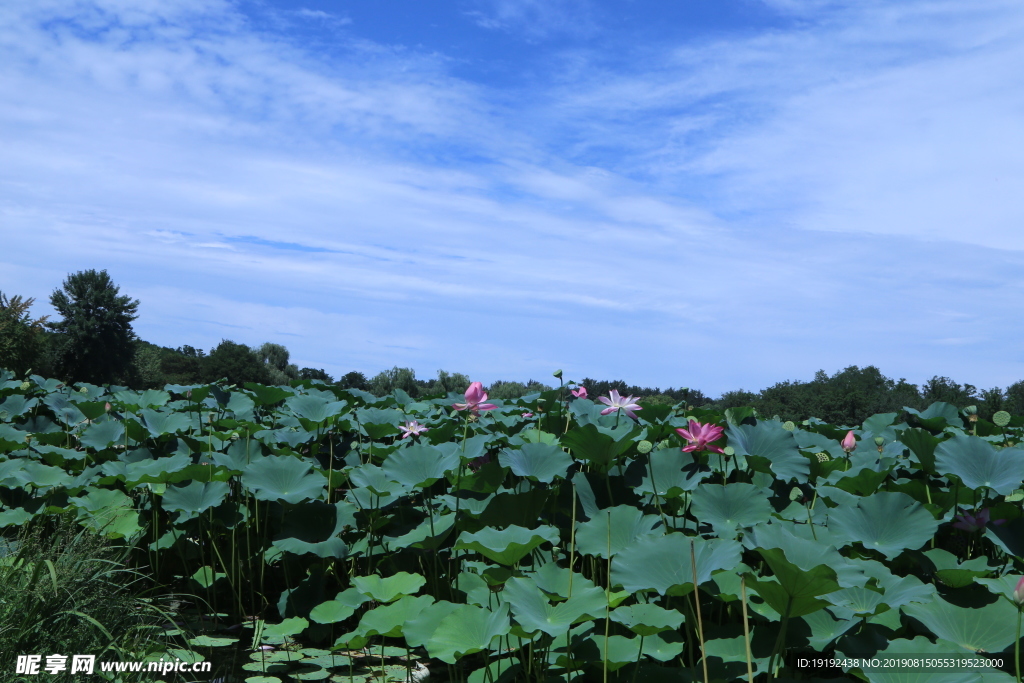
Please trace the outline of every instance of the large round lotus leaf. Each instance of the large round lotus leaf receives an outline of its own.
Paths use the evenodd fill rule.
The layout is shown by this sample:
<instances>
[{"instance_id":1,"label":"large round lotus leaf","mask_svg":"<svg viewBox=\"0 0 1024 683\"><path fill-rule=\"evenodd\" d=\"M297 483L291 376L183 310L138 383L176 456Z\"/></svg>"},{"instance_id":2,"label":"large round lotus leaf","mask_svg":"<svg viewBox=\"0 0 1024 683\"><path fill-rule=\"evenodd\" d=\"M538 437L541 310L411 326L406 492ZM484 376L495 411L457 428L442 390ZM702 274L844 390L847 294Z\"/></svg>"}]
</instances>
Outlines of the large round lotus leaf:
<instances>
[{"instance_id":1,"label":"large round lotus leaf","mask_svg":"<svg viewBox=\"0 0 1024 683\"><path fill-rule=\"evenodd\" d=\"M599 430L595 424L586 424L581 427L574 428L561 437L561 443L571 449L573 453L578 459L590 461L601 471L607 471L617 457L632 446L632 441L624 436L618 441L612 436Z\"/></svg>"},{"instance_id":2,"label":"large round lotus leaf","mask_svg":"<svg viewBox=\"0 0 1024 683\"><path fill-rule=\"evenodd\" d=\"M963 421L956 406L945 402L934 402L923 411L905 407L904 411L911 417L911 421L919 422L928 429L942 431L947 425L963 429Z\"/></svg>"},{"instance_id":3,"label":"large round lotus leaf","mask_svg":"<svg viewBox=\"0 0 1024 683\"><path fill-rule=\"evenodd\" d=\"M210 454L211 460L219 466L224 467L240 474L251 462L263 458L263 445L257 440L246 440L240 439L231 443L224 452L215 452Z\"/></svg>"},{"instance_id":4,"label":"large round lotus leaf","mask_svg":"<svg viewBox=\"0 0 1024 683\"><path fill-rule=\"evenodd\" d=\"M884 602L884 598L881 592L865 587L848 587L828 594L827 598L828 602L837 607L844 607L852 611L858 617L870 616L887 610L888 606Z\"/></svg>"},{"instance_id":5,"label":"large round lotus leaf","mask_svg":"<svg viewBox=\"0 0 1024 683\"><path fill-rule=\"evenodd\" d=\"M975 579L976 583L984 585L994 594L1000 595L1013 604L1016 604L1014 594L1018 581L1023 577L1019 575L1005 575L997 578L979 578Z\"/></svg>"},{"instance_id":6,"label":"large round lotus leaf","mask_svg":"<svg viewBox=\"0 0 1024 683\"><path fill-rule=\"evenodd\" d=\"M439 659L449 664L453 664L464 656L491 648L496 639L507 634L511 629L507 603L503 603L493 611L470 605L459 605L439 621L436 628L424 645L429 656Z\"/></svg>"},{"instance_id":7,"label":"large round lotus leaf","mask_svg":"<svg viewBox=\"0 0 1024 683\"><path fill-rule=\"evenodd\" d=\"M298 503L308 499L318 499L324 495L327 481L323 475L311 471L311 465L294 457L268 456L247 466L241 476L242 485L260 500L275 501L279 500L289 503Z\"/></svg>"},{"instance_id":8,"label":"large round lotus leaf","mask_svg":"<svg viewBox=\"0 0 1024 683\"><path fill-rule=\"evenodd\" d=\"M121 421L109 419L102 422L98 422L88 426L80 438L80 442L82 445L95 450L103 450L116 443L123 443L124 429Z\"/></svg>"},{"instance_id":9,"label":"large round lotus leaf","mask_svg":"<svg viewBox=\"0 0 1024 683\"><path fill-rule=\"evenodd\" d=\"M1018 611L1015 606L1001 600L979 608L964 608L953 605L940 598L928 603L913 603L900 608L904 614L918 620L938 637L974 652L981 650L993 653L1000 652L1013 643Z\"/></svg>"},{"instance_id":10,"label":"large round lotus leaf","mask_svg":"<svg viewBox=\"0 0 1024 683\"><path fill-rule=\"evenodd\" d=\"M386 551L391 550L403 549L410 547L433 550L437 550L447 537L454 525L456 516L452 514L445 515L435 515L431 518L426 518L411 530L406 533L395 536L386 535L381 539Z\"/></svg>"},{"instance_id":11,"label":"large round lotus leaf","mask_svg":"<svg viewBox=\"0 0 1024 683\"><path fill-rule=\"evenodd\" d=\"M772 509L765 494L755 485L744 483L730 483L723 486L702 486L693 492L691 510L701 524L710 524L717 536L724 538L735 538L737 529L753 526L764 520L769 518Z\"/></svg>"},{"instance_id":12,"label":"large round lotus leaf","mask_svg":"<svg viewBox=\"0 0 1024 683\"><path fill-rule=\"evenodd\" d=\"M918 549L934 536L939 524L925 508L906 494L895 492L879 492L860 500L856 506L835 508L830 513L828 528L836 539L849 543L860 542L865 548L877 550L892 560L906 549Z\"/></svg>"},{"instance_id":13,"label":"large round lotus leaf","mask_svg":"<svg viewBox=\"0 0 1024 683\"><path fill-rule=\"evenodd\" d=\"M460 464L460 458L454 454L444 454L438 449L432 446L423 444L416 444L406 448L401 448L389 454L382 467L385 476L408 487L426 487L431 485L450 471L457 469Z\"/></svg>"},{"instance_id":14,"label":"large round lotus leaf","mask_svg":"<svg viewBox=\"0 0 1024 683\"><path fill-rule=\"evenodd\" d=\"M936 669L919 671L903 667L895 668L886 666L878 669L866 669L864 673L870 683L995 683L999 681L1012 682L1014 678L1001 672L998 678L987 679L980 671L956 671L944 672ZM912 640L900 639L890 641L884 650L879 651L870 658L882 661L889 659L905 657L912 658L928 657L945 658L957 653L951 651L950 646L941 642L933 643L921 635ZM968 652L958 654L969 656Z\"/></svg>"},{"instance_id":15,"label":"large round lotus leaf","mask_svg":"<svg viewBox=\"0 0 1024 683\"><path fill-rule=\"evenodd\" d=\"M349 479L354 486L367 489L375 495L402 494L408 491L413 485L401 484L393 479L379 466L370 463L366 463L353 468L349 472Z\"/></svg>"},{"instance_id":16,"label":"large round lotus leaf","mask_svg":"<svg viewBox=\"0 0 1024 683\"><path fill-rule=\"evenodd\" d=\"M820 564L825 564L836 570L838 583L844 587L864 584L865 578L862 571L836 550L827 529L816 529L817 538L810 534L805 525L788 524L773 522L758 525L745 534L743 541L744 546L751 549L758 548L768 549L777 548L782 550L787 560L803 570L809 570Z\"/></svg>"},{"instance_id":17,"label":"large round lotus leaf","mask_svg":"<svg viewBox=\"0 0 1024 683\"><path fill-rule=\"evenodd\" d=\"M121 491L113 489L102 489L89 487L85 496L70 500L79 507L78 515L80 523L94 530L99 531L112 538L132 538L143 529L138 523L139 515L132 500Z\"/></svg>"},{"instance_id":18,"label":"large round lotus leaf","mask_svg":"<svg viewBox=\"0 0 1024 683\"><path fill-rule=\"evenodd\" d=\"M54 487L67 487L73 482L73 478L66 473L62 468L49 466L34 460L16 458L0 463L0 481L13 488L21 488L48 489Z\"/></svg>"},{"instance_id":19,"label":"large round lotus leaf","mask_svg":"<svg viewBox=\"0 0 1024 683\"><path fill-rule=\"evenodd\" d=\"M400 572L385 578L375 575L352 578L353 586L361 593L379 602L390 602L402 596L415 594L426 583L426 579L421 575L404 572Z\"/></svg>"},{"instance_id":20,"label":"large round lotus leaf","mask_svg":"<svg viewBox=\"0 0 1024 683\"><path fill-rule=\"evenodd\" d=\"M111 461L104 464L102 470L106 474L122 478L127 486L135 486L141 483L165 483L171 480L172 476L176 473L192 464L191 457L182 453L178 453L169 457L150 458L147 453L137 451L127 457L135 457L137 453L140 458L133 462Z\"/></svg>"},{"instance_id":21,"label":"large round lotus leaf","mask_svg":"<svg viewBox=\"0 0 1024 683\"><path fill-rule=\"evenodd\" d=\"M759 553L763 556L774 575L771 579L759 579L753 575L747 576L747 584L777 612L784 615L788 613L790 617L804 616L826 607L828 603L818 598L839 590L834 570L825 565L819 565L808 570L803 570L787 560L780 549L759 549Z\"/></svg>"},{"instance_id":22,"label":"large round lotus leaf","mask_svg":"<svg viewBox=\"0 0 1024 683\"><path fill-rule=\"evenodd\" d=\"M404 632L406 643L412 647L419 647L424 645L433 635L443 619L459 608L458 604L442 600L429 605L414 618L405 623Z\"/></svg>"},{"instance_id":23,"label":"large round lotus leaf","mask_svg":"<svg viewBox=\"0 0 1024 683\"><path fill-rule=\"evenodd\" d=\"M39 402L37 398L27 398L22 394L14 394L9 396L2 402L0 402L0 411L7 414L6 420L10 420L19 417L36 406Z\"/></svg>"},{"instance_id":24,"label":"large round lotus leaf","mask_svg":"<svg viewBox=\"0 0 1024 683\"><path fill-rule=\"evenodd\" d=\"M177 511L185 513L178 521L193 518L210 508L218 505L223 502L229 492L230 488L226 482L215 481L211 482L203 482L193 481L184 487L171 486L166 489L162 498L162 507L169 511Z\"/></svg>"},{"instance_id":25,"label":"large round lotus leaf","mask_svg":"<svg viewBox=\"0 0 1024 683\"><path fill-rule=\"evenodd\" d=\"M900 436L900 442L910 448L911 453L910 460L919 463L924 470L932 474L936 474L935 465L935 451L941 440L922 428L905 429Z\"/></svg>"},{"instance_id":26,"label":"large round lotus leaf","mask_svg":"<svg viewBox=\"0 0 1024 683\"><path fill-rule=\"evenodd\" d=\"M653 604L641 604L617 607L610 615L611 620L624 625L634 633L641 636L650 636L666 630L677 630L683 622L683 615L675 610L668 610Z\"/></svg>"},{"instance_id":27,"label":"large round lotus leaf","mask_svg":"<svg viewBox=\"0 0 1024 683\"><path fill-rule=\"evenodd\" d=\"M340 414L346 405L346 401L330 401L323 397L308 395L291 396L285 400L285 405L297 416L316 423L322 423L330 418Z\"/></svg>"},{"instance_id":28,"label":"large round lotus leaf","mask_svg":"<svg viewBox=\"0 0 1024 683\"><path fill-rule=\"evenodd\" d=\"M578 573L570 571L568 567L562 567L553 561L545 564L536 571L529 574L530 579L534 581L543 592L552 596L569 597L570 593L570 576L571 578L571 592L596 586L591 580Z\"/></svg>"},{"instance_id":29,"label":"large round lotus leaf","mask_svg":"<svg viewBox=\"0 0 1024 683\"><path fill-rule=\"evenodd\" d=\"M925 551L924 555L935 565L934 574L938 583L954 588L960 588L968 586L975 582L975 578L988 576L994 572L994 568L988 566L988 558L983 556L960 563L957 557L947 551L937 548Z\"/></svg>"},{"instance_id":30,"label":"large round lotus leaf","mask_svg":"<svg viewBox=\"0 0 1024 683\"><path fill-rule=\"evenodd\" d=\"M551 526L542 526L535 529L528 529L518 526L510 526L503 530L487 528L475 533L462 532L454 546L455 550L466 549L476 552L491 560L507 566L513 566L545 541L557 546L559 539L559 531Z\"/></svg>"},{"instance_id":31,"label":"large round lotus leaf","mask_svg":"<svg viewBox=\"0 0 1024 683\"><path fill-rule=\"evenodd\" d=\"M766 459L769 464L770 473L782 480L788 481L795 478L798 483L807 482L810 469L809 460L801 454L792 432L785 430L780 423L769 421L750 425L742 424L736 425L730 424L727 430L728 442L738 456L747 456L747 462L757 470L758 458Z\"/></svg>"},{"instance_id":32,"label":"large round lotus leaf","mask_svg":"<svg viewBox=\"0 0 1024 683\"><path fill-rule=\"evenodd\" d=\"M1015 489L1019 487L1024 479L1024 450L1017 448L1006 448L999 450L980 437L956 435L938 445L935 451L935 467L940 474L953 474L960 478L968 488L977 489L984 486L989 488L999 495L1009 495Z\"/></svg>"},{"instance_id":33,"label":"large round lotus leaf","mask_svg":"<svg viewBox=\"0 0 1024 683\"><path fill-rule=\"evenodd\" d=\"M399 434L399 430L395 425L403 420L403 414L400 410L392 409L367 408L360 408L356 410L356 415L360 425L372 439L381 439L387 436Z\"/></svg>"},{"instance_id":34,"label":"large round lotus leaf","mask_svg":"<svg viewBox=\"0 0 1024 683\"><path fill-rule=\"evenodd\" d=\"M653 450L646 456L647 460L641 483L634 488L637 493L649 495L653 494L666 498L679 497L683 492L695 490L711 473L710 469L701 465L690 452L686 452L673 448Z\"/></svg>"},{"instance_id":35,"label":"large round lotus leaf","mask_svg":"<svg viewBox=\"0 0 1024 683\"><path fill-rule=\"evenodd\" d=\"M572 458L564 451L555 445L544 443L527 443L516 449L504 449L499 455L498 461L502 466L509 467L515 475L550 484L555 478L564 479L573 462Z\"/></svg>"},{"instance_id":36,"label":"large round lotus leaf","mask_svg":"<svg viewBox=\"0 0 1024 683\"><path fill-rule=\"evenodd\" d=\"M612 584L622 586L625 591L655 590L662 595L685 595L692 590L694 581L691 557L691 540L697 569L697 584L710 580L712 572L737 566L740 562L742 546L736 541L719 539L707 540L699 537L692 539L680 533L673 533L662 537L649 536L641 539L615 556L612 561Z\"/></svg>"},{"instance_id":37,"label":"large round lotus leaf","mask_svg":"<svg viewBox=\"0 0 1024 683\"><path fill-rule=\"evenodd\" d=\"M403 627L406 622L416 618L425 608L434 602L434 598L428 595L414 597L406 595L392 604L379 606L363 614L357 627L352 633L348 634L348 639L355 635L370 636L378 635L388 637L400 637L403 631Z\"/></svg>"},{"instance_id":38,"label":"large round lotus leaf","mask_svg":"<svg viewBox=\"0 0 1024 683\"><path fill-rule=\"evenodd\" d=\"M143 409L140 414L150 435L154 437L159 437L163 435L188 431L192 424L191 416L187 413L182 412L158 411Z\"/></svg>"},{"instance_id":39,"label":"large round lotus leaf","mask_svg":"<svg viewBox=\"0 0 1024 683\"><path fill-rule=\"evenodd\" d=\"M663 537L664 530L654 531L654 527L662 522L658 515L644 515L642 511L633 506L622 505L600 511L596 516L585 522L578 524L575 538L577 553L608 559L609 529L611 550L613 556L642 538L649 536Z\"/></svg>"},{"instance_id":40,"label":"large round lotus leaf","mask_svg":"<svg viewBox=\"0 0 1024 683\"><path fill-rule=\"evenodd\" d=\"M838 638L862 621L855 618L837 618L827 609L822 609L805 615L799 618L809 627L809 633L805 636L812 648L821 653ZM789 626L796 631L795 626Z\"/></svg>"},{"instance_id":41,"label":"large round lotus leaf","mask_svg":"<svg viewBox=\"0 0 1024 683\"><path fill-rule=\"evenodd\" d=\"M517 577L507 580L501 598L510 604L513 617L526 633L542 632L552 636L564 635L573 624L603 615L607 606L604 590L598 587L574 589L572 597L553 606L532 580Z\"/></svg>"}]
</instances>

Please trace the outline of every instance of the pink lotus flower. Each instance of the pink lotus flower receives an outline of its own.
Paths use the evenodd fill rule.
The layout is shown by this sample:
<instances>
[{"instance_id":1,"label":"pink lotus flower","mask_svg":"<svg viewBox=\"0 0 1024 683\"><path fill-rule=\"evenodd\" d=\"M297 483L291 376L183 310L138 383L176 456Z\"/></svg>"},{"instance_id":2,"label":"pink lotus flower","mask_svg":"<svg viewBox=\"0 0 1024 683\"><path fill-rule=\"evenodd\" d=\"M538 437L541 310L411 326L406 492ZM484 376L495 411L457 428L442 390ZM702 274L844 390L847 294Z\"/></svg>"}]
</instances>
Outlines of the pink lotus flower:
<instances>
[{"instance_id":1,"label":"pink lotus flower","mask_svg":"<svg viewBox=\"0 0 1024 683\"><path fill-rule=\"evenodd\" d=\"M571 390L571 394L576 398L587 399L587 391L585 387L581 386L578 390Z\"/></svg>"},{"instance_id":2,"label":"pink lotus flower","mask_svg":"<svg viewBox=\"0 0 1024 683\"><path fill-rule=\"evenodd\" d=\"M525 412L521 414L521 417L526 418L532 418L534 413L530 412Z\"/></svg>"},{"instance_id":3,"label":"pink lotus flower","mask_svg":"<svg viewBox=\"0 0 1024 683\"><path fill-rule=\"evenodd\" d=\"M849 453L856 449L856 440L854 434L851 429L843 440L842 439L841 446L845 452Z\"/></svg>"},{"instance_id":4,"label":"pink lotus flower","mask_svg":"<svg viewBox=\"0 0 1024 683\"><path fill-rule=\"evenodd\" d=\"M702 424L695 420L691 419L689 423L689 429L681 428L675 430L690 443L681 450L686 452L694 451L707 450L717 453L724 453L723 449L709 443L719 439L724 431L723 427L709 423L707 424Z\"/></svg>"},{"instance_id":5,"label":"pink lotus flower","mask_svg":"<svg viewBox=\"0 0 1024 683\"><path fill-rule=\"evenodd\" d=\"M488 397L480 382L472 382L465 392L466 403L457 403L452 406L458 411L468 410L475 414L482 410L486 411L498 408L495 404L484 403Z\"/></svg>"},{"instance_id":6,"label":"pink lotus flower","mask_svg":"<svg viewBox=\"0 0 1024 683\"><path fill-rule=\"evenodd\" d=\"M953 525L955 528L971 532L981 531L990 523L990 510L987 508L982 508L977 514L965 513L955 516ZM1005 523L1006 519L999 519L991 522L994 525L1000 525Z\"/></svg>"},{"instance_id":7,"label":"pink lotus flower","mask_svg":"<svg viewBox=\"0 0 1024 683\"><path fill-rule=\"evenodd\" d=\"M609 397L600 396L598 400L610 407L601 411L601 415L606 415L621 409L631 418L635 418L634 410L643 410L638 404L633 402L634 396L621 397L617 390L610 390Z\"/></svg>"},{"instance_id":8,"label":"pink lotus flower","mask_svg":"<svg viewBox=\"0 0 1024 683\"><path fill-rule=\"evenodd\" d=\"M1014 601L1019 605L1024 604L1024 575L1019 580L1013 593L1014 597Z\"/></svg>"},{"instance_id":9,"label":"pink lotus flower","mask_svg":"<svg viewBox=\"0 0 1024 683\"><path fill-rule=\"evenodd\" d=\"M422 434L429 429L421 424L420 426L416 420L408 421L404 424L405 425L400 427L403 431L402 439L408 438L409 436Z\"/></svg>"}]
</instances>

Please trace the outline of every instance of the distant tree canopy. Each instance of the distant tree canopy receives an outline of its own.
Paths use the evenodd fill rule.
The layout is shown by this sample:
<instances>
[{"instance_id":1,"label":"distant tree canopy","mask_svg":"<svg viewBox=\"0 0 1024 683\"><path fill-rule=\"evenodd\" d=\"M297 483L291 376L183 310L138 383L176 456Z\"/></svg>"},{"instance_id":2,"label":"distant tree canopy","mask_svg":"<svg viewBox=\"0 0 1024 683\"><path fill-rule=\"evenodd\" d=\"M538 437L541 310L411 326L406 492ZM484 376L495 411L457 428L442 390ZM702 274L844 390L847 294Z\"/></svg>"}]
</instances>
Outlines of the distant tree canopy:
<instances>
[{"instance_id":1,"label":"distant tree canopy","mask_svg":"<svg viewBox=\"0 0 1024 683\"><path fill-rule=\"evenodd\" d=\"M264 384L269 384L271 380L268 366L257 352L245 345L226 340L222 340L220 344L209 353L202 361L202 382L213 382L226 377L229 383L239 385L249 382Z\"/></svg>"},{"instance_id":2,"label":"distant tree canopy","mask_svg":"<svg viewBox=\"0 0 1024 683\"><path fill-rule=\"evenodd\" d=\"M137 317L139 301L119 294L119 288L115 286L106 271L86 270L68 276L61 288L54 291L50 298L51 304L63 318L59 321L47 325L58 334L53 351L54 365L59 376L69 382L83 381L98 384L107 384L128 379L135 353L136 338L131 324Z\"/></svg>"},{"instance_id":3,"label":"distant tree canopy","mask_svg":"<svg viewBox=\"0 0 1024 683\"><path fill-rule=\"evenodd\" d=\"M12 370L16 375L21 376L33 368L40 355L47 316L33 320L29 314L29 310L35 301L32 297L24 301L18 294L9 299L0 291L0 367Z\"/></svg>"}]
</instances>

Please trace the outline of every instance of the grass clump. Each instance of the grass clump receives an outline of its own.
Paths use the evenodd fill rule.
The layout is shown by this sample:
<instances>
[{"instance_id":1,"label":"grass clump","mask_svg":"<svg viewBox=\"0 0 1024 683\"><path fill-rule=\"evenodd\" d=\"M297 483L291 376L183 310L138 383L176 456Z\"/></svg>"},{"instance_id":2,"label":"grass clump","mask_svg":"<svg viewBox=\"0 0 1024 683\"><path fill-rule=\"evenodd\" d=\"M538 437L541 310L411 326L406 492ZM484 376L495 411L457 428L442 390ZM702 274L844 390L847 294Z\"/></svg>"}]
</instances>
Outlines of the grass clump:
<instances>
[{"instance_id":1,"label":"grass clump","mask_svg":"<svg viewBox=\"0 0 1024 683\"><path fill-rule=\"evenodd\" d=\"M142 660L164 652L163 643L155 637L168 618L157 602L145 596L144 576L126 565L131 546L116 545L94 532L81 528L71 516L65 515L26 526L15 538L0 538L0 671L15 675L17 655L41 655L40 673L49 654L67 655L65 671L45 678L49 681L81 680L81 674L71 675L71 654L97 655L93 676L102 677L99 661ZM130 680L126 674L111 675L111 680ZM39 679L37 675L11 679L17 681Z\"/></svg>"}]
</instances>

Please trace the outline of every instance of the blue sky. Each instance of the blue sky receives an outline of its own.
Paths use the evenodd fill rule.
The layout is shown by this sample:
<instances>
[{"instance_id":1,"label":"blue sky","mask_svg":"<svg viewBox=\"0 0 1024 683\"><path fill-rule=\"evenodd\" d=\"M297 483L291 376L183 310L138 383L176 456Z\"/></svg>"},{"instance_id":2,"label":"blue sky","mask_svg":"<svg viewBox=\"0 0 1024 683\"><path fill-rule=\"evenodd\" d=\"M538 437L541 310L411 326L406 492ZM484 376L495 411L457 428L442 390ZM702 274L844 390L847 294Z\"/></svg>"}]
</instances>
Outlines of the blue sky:
<instances>
[{"instance_id":1,"label":"blue sky","mask_svg":"<svg viewBox=\"0 0 1024 683\"><path fill-rule=\"evenodd\" d=\"M49 295L72 271L106 268L123 293L142 300L135 332L157 345L211 348L225 338L254 346L269 340L288 346L294 363L340 374L404 366L429 379L441 368L483 380L591 376L649 386L690 386L712 396L869 364L919 385L936 374L985 388L1024 380L1024 5L1016 1L570 0L5 0L0 12L0 291L38 299L33 313L50 314Z\"/></svg>"}]
</instances>

